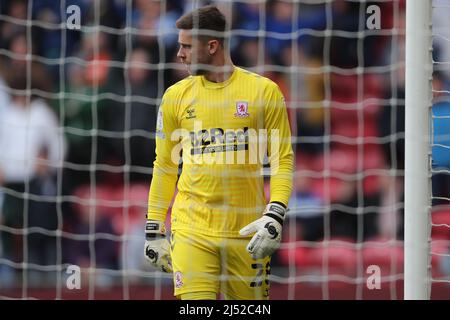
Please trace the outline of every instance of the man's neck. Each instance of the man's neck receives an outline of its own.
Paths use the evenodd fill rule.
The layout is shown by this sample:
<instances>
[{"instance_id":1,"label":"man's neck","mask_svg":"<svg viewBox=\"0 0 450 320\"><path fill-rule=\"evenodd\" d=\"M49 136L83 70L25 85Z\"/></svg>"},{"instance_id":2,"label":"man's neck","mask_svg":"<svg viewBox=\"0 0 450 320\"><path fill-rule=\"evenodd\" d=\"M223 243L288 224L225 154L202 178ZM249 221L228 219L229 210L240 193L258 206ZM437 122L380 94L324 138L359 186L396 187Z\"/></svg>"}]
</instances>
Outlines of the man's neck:
<instances>
[{"instance_id":1,"label":"man's neck","mask_svg":"<svg viewBox=\"0 0 450 320\"><path fill-rule=\"evenodd\" d=\"M225 81L229 79L231 76L233 72L235 67L231 61L227 59L227 61L225 61L219 65L214 65L214 70L205 74L204 75L205 79L211 82L220 83Z\"/></svg>"}]
</instances>

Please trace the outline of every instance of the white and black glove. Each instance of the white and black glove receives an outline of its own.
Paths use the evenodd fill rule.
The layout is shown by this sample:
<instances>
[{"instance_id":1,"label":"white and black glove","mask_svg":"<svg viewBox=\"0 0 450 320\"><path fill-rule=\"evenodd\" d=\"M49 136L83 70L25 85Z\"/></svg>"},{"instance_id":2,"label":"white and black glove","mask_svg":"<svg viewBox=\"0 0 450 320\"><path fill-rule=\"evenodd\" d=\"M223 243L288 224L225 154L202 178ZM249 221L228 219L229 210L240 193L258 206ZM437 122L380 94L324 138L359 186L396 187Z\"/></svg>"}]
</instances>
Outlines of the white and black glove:
<instances>
[{"instance_id":1,"label":"white and black glove","mask_svg":"<svg viewBox=\"0 0 450 320\"><path fill-rule=\"evenodd\" d=\"M247 251L251 254L253 259L260 259L271 255L280 247L281 241L282 227L287 209L280 203L276 202L272 202L267 205L262 217L246 226L239 231L241 236L246 236L255 233L247 246Z\"/></svg>"},{"instance_id":2,"label":"white and black glove","mask_svg":"<svg viewBox=\"0 0 450 320\"><path fill-rule=\"evenodd\" d=\"M145 256L150 262L153 266L162 271L169 273L173 272L171 259L170 248L170 244L166 237L166 231L164 222L160 221L152 220L147 220L145 230L146 241L145 242Z\"/></svg>"}]
</instances>

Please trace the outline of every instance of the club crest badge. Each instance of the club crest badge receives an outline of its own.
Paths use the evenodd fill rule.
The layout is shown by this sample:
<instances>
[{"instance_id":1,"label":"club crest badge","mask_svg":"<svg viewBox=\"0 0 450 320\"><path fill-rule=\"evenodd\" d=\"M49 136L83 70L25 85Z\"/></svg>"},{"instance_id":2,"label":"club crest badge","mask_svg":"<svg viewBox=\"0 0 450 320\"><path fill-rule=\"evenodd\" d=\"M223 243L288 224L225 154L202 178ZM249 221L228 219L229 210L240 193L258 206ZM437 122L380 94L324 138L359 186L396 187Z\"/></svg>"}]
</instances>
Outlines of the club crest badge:
<instances>
[{"instance_id":1,"label":"club crest badge","mask_svg":"<svg viewBox=\"0 0 450 320\"><path fill-rule=\"evenodd\" d=\"M236 103L236 113L234 114L236 117L240 117L240 118L244 117L248 117L249 116L248 109L248 102L243 101L239 101L237 102Z\"/></svg>"}]
</instances>

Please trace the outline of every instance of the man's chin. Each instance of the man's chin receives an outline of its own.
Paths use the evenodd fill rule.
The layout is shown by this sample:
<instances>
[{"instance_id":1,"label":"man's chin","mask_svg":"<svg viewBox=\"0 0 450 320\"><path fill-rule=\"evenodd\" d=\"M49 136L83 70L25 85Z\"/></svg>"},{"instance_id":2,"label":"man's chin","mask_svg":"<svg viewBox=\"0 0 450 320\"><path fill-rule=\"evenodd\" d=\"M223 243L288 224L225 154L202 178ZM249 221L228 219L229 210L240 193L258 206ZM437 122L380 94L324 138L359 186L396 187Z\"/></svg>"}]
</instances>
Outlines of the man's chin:
<instances>
[{"instance_id":1,"label":"man's chin","mask_svg":"<svg viewBox=\"0 0 450 320\"><path fill-rule=\"evenodd\" d=\"M190 65L186 65L187 70L190 75L195 76L205 75L207 73L206 70L195 68L197 67L193 67Z\"/></svg>"}]
</instances>

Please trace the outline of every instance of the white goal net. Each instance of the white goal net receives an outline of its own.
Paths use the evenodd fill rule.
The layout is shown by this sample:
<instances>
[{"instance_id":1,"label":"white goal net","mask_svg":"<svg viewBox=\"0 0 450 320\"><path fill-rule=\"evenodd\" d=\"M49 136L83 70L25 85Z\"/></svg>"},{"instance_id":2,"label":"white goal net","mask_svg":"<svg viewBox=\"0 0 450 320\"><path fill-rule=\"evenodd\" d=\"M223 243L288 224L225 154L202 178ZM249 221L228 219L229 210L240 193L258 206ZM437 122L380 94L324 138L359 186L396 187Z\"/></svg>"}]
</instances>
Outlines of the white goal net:
<instances>
[{"instance_id":1,"label":"white goal net","mask_svg":"<svg viewBox=\"0 0 450 320\"><path fill-rule=\"evenodd\" d=\"M230 22L232 60L235 64L266 76L278 84L286 98L296 161L293 190L281 248L273 256L271 274L271 299L403 299L404 234L405 56L405 1L395 0L366 1L348 0L240 0L236 1L140 0L90 1L0 0L0 299L174 299L172 277L151 268L144 259L144 227L148 193L154 158L157 109L166 88L187 75L177 60L178 41L175 21L186 11L207 3L217 4ZM450 0L433 1L433 96L431 144L433 163L429 178L432 185L431 261L432 299L450 299L450 130Z\"/></svg>"}]
</instances>

